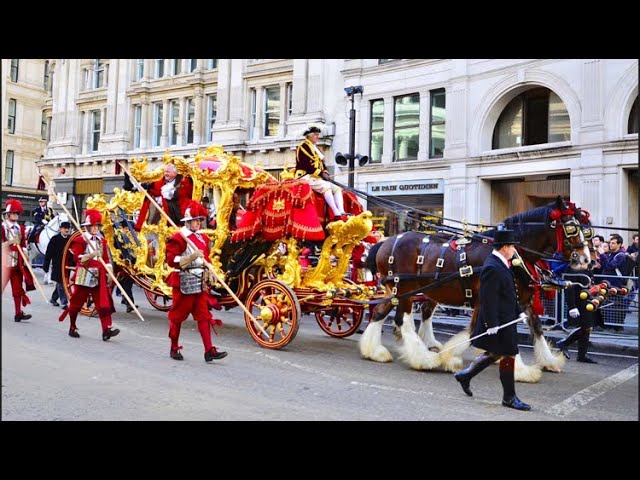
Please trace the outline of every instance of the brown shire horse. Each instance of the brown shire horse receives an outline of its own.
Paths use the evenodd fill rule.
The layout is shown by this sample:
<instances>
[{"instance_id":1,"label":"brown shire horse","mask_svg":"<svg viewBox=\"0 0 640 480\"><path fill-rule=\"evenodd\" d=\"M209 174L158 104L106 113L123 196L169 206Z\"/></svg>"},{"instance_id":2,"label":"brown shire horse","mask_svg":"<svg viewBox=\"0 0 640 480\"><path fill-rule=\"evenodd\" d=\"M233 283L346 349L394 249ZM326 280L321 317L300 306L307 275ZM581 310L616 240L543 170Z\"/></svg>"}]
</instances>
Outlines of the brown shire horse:
<instances>
[{"instance_id":1,"label":"brown shire horse","mask_svg":"<svg viewBox=\"0 0 640 480\"><path fill-rule=\"evenodd\" d=\"M375 257L375 267L368 261L369 268L377 268L383 277L382 282L388 296L399 296L395 320L400 339L400 357L413 368L424 370L440 368L450 372L462 368L462 353L469 345L468 339L477 317L478 309L474 309L470 326L455 336L443 347L433 336L431 316L437 303L452 305L477 304L479 289L479 269L493 249L492 240L495 230L489 230L473 237L469 243L461 245L457 242L460 236L441 232L432 235L415 232L407 232L389 238L373 247L369 258ZM573 204L563 202L559 196L555 203L506 218L503 222L507 228L513 229L520 244L517 248L520 255L530 266L542 258L549 258L561 246L557 255L568 261L574 270L587 270L593 262L584 233L590 231L590 226L580 225L588 223L588 213L575 208ZM516 360L516 380L536 383L541 375L540 367L559 372L564 363L564 357L560 354L553 355L544 339L539 317L531 311L534 289L530 287L532 280L523 268L515 268L521 306L529 318L528 323L534 339L534 350L538 366L527 367L518 356ZM373 318L359 341L362 357L380 362L392 361L391 353L381 343L382 322L393 308L391 301L375 306ZM421 333L425 343L415 331L411 295L401 298L403 294L437 283L423 293L427 299L423 304ZM460 343L459 346L440 354L432 352L428 348L444 349ZM460 273L470 274L470 267L474 270L471 275L461 277Z\"/></svg>"}]
</instances>

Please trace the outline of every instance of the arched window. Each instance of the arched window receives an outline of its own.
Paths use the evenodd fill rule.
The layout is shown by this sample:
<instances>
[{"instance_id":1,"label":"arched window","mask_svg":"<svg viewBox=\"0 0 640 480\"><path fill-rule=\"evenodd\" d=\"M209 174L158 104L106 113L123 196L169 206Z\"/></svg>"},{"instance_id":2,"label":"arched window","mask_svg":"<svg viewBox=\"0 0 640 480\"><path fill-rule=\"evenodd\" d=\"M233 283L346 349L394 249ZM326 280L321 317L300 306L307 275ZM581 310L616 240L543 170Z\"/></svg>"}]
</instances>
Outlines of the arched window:
<instances>
[{"instance_id":1,"label":"arched window","mask_svg":"<svg viewBox=\"0 0 640 480\"><path fill-rule=\"evenodd\" d=\"M635 134L639 133L638 116L638 97L636 97L631 110L628 122L628 134Z\"/></svg>"},{"instance_id":2,"label":"arched window","mask_svg":"<svg viewBox=\"0 0 640 480\"><path fill-rule=\"evenodd\" d=\"M494 130L492 145L492 149L499 149L558 142L570 140L570 122L568 112L564 104L557 94L545 87L540 87L526 91L512 99L502 112Z\"/></svg>"}]
</instances>

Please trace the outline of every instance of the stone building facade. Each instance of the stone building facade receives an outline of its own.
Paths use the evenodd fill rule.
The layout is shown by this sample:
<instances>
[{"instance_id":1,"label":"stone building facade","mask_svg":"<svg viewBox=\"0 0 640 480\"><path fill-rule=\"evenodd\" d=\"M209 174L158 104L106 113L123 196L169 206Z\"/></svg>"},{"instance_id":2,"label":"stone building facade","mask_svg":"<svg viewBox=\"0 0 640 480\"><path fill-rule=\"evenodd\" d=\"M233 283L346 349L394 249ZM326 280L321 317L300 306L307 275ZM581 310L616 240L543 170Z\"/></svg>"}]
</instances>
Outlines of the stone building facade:
<instances>
[{"instance_id":1,"label":"stone building facade","mask_svg":"<svg viewBox=\"0 0 640 480\"><path fill-rule=\"evenodd\" d=\"M355 169L355 188L448 218L492 224L511 214L550 202L553 195L562 194L591 212L594 225L623 227L638 226L638 60L608 59L550 60L521 59L49 59L52 79L51 96L45 100L44 117L52 117L51 137L43 160L36 162L55 178L57 191L73 194L81 204L89 193L109 192L123 183L113 160L146 157L158 163L166 150L189 157L210 143L220 144L249 163L259 165L277 175L285 165L293 167L295 148L302 132L309 123L323 125L322 148L337 180L347 183L348 169L334 164L334 153L349 151L349 111L352 97L355 111L355 152L371 156L371 162ZM371 207L388 235L412 226ZM362 86L362 94L346 95L345 87Z\"/></svg>"},{"instance_id":2,"label":"stone building facade","mask_svg":"<svg viewBox=\"0 0 640 480\"><path fill-rule=\"evenodd\" d=\"M20 217L20 221L30 221L33 209L38 205L37 200L44 192L38 189L38 174L34 167L44 154L49 133L50 120L42 111L50 87L49 62L42 59L2 59L1 89L2 93L2 143L1 154L2 184L2 206L10 198L18 198L24 206L24 212Z\"/></svg>"}]
</instances>

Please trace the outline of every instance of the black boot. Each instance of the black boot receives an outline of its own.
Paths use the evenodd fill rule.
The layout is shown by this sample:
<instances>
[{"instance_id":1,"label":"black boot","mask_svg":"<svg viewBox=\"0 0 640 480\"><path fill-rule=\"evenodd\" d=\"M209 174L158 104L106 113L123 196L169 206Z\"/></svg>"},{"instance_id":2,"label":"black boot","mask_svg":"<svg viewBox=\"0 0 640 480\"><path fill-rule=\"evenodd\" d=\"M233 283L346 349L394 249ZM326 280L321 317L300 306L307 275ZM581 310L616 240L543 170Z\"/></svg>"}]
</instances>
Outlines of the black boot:
<instances>
[{"instance_id":1,"label":"black boot","mask_svg":"<svg viewBox=\"0 0 640 480\"><path fill-rule=\"evenodd\" d=\"M500 378L503 388L503 396L502 405L511 408L518 410L527 411L531 409L531 406L523 402L516 396L515 389L515 384L513 364L508 368L503 368L501 364L500 373Z\"/></svg>"},{"instance_id":2,"label":"black boot","mask_svg":"<svg viewBox=\"0 0 640 480\"><path fill-rule=\"evenodd\" d=\"M556 347L561 350L566 359L571 359L568 351L568 347L577 340L583 335L583 328L578 328L570 333L565 339L556 342Z\"/></svg>"},{"instance_id":3,"label":"black boot","mask_svg":"<svg viewBox=\"0 0 640 480\"><path fill-rule=\"evenodd\" d=\"M473 360L471 364L466 368L454 374L454 378L459 382L464 392L469 396L473 395L469 387L471 379L494 362L495 360L490 353L484 352Z\"/></svg>"},{"instance_id":4,"label":"black boot","mask_svg":"<svg viewBox=\"0 0 640 480\"><path fill-rule=\"evenodd\" d=\"M599 363L588 356L587 355L588 348L589 344L590 332L591 329L582 329L584 333L581 336L578 341L578 356L577 361L580 362L592 364L596 364Z\"/></svg>"}]
</instances>

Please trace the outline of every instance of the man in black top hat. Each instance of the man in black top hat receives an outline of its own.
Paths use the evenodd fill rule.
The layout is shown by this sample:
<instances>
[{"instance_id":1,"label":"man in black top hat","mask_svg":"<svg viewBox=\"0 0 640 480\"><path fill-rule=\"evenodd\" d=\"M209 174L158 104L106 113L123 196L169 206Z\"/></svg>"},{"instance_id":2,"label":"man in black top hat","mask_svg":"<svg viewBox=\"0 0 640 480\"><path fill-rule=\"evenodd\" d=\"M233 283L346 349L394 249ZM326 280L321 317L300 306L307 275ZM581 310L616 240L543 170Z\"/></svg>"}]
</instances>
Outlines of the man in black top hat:
<instances>
[{"instance_id":1,"label":"man in black top hat","mask_svg":"<svg viewBox=\"0 0 640 480\"><path fill-rule=\"evenodd\" d=\"M468 396L473 396L470 387L471 379L494 362L500 360L500 378L503 388L503 396L502 405L519 410L530 410L531 406L523 402L516 397L514 371L515 357L518 353L517 338L517 328L515 323L503 328L499 328L517 318L526 319L526 315L521 310L514 276L510 268L510 262L515 252L516 241L512 230L502 229L496 231L493 244L494 249L484 262L480 276L479 313L472 336L484 335L472 341L472 345L485 351L473 360L467 368L457 372L454 376Z\"/></svg>"},{"instance_id":2,"label":"man in black top hat","mask_svg":"<svg viewBox=\"0 0 640 480\"><path fill-rule=\"evenodd\" d=\"M45 197L39 197L39 206L35 208L33 213L34 219L34 225L31 230L28 241L28 243L34 243L37 235L48 223L52 218L56 215L52 208L47 205L48 199Z\"/></svg>"},{"instance_id":3,"label":"man in black top hat","mask_svg":"<svg viewBox=\"0 0 640 480\"><path fill-rule=\"evenodd\" d=\"M67 274L62 265L62 260L64 249L70 238L70 230L71 226L69 222L65 221L60 224L60 229L58 234L52 237L47 247L43 267L43 271L47 273L51 264L51 280L57 283L54 292L57 297L56 299L53 294L50 303L56 306L61 305L63 309L67 308L68 301L63 284L63 275ZM60 301L59 305L56 300Z\"/></svg>"}]
</instances>

